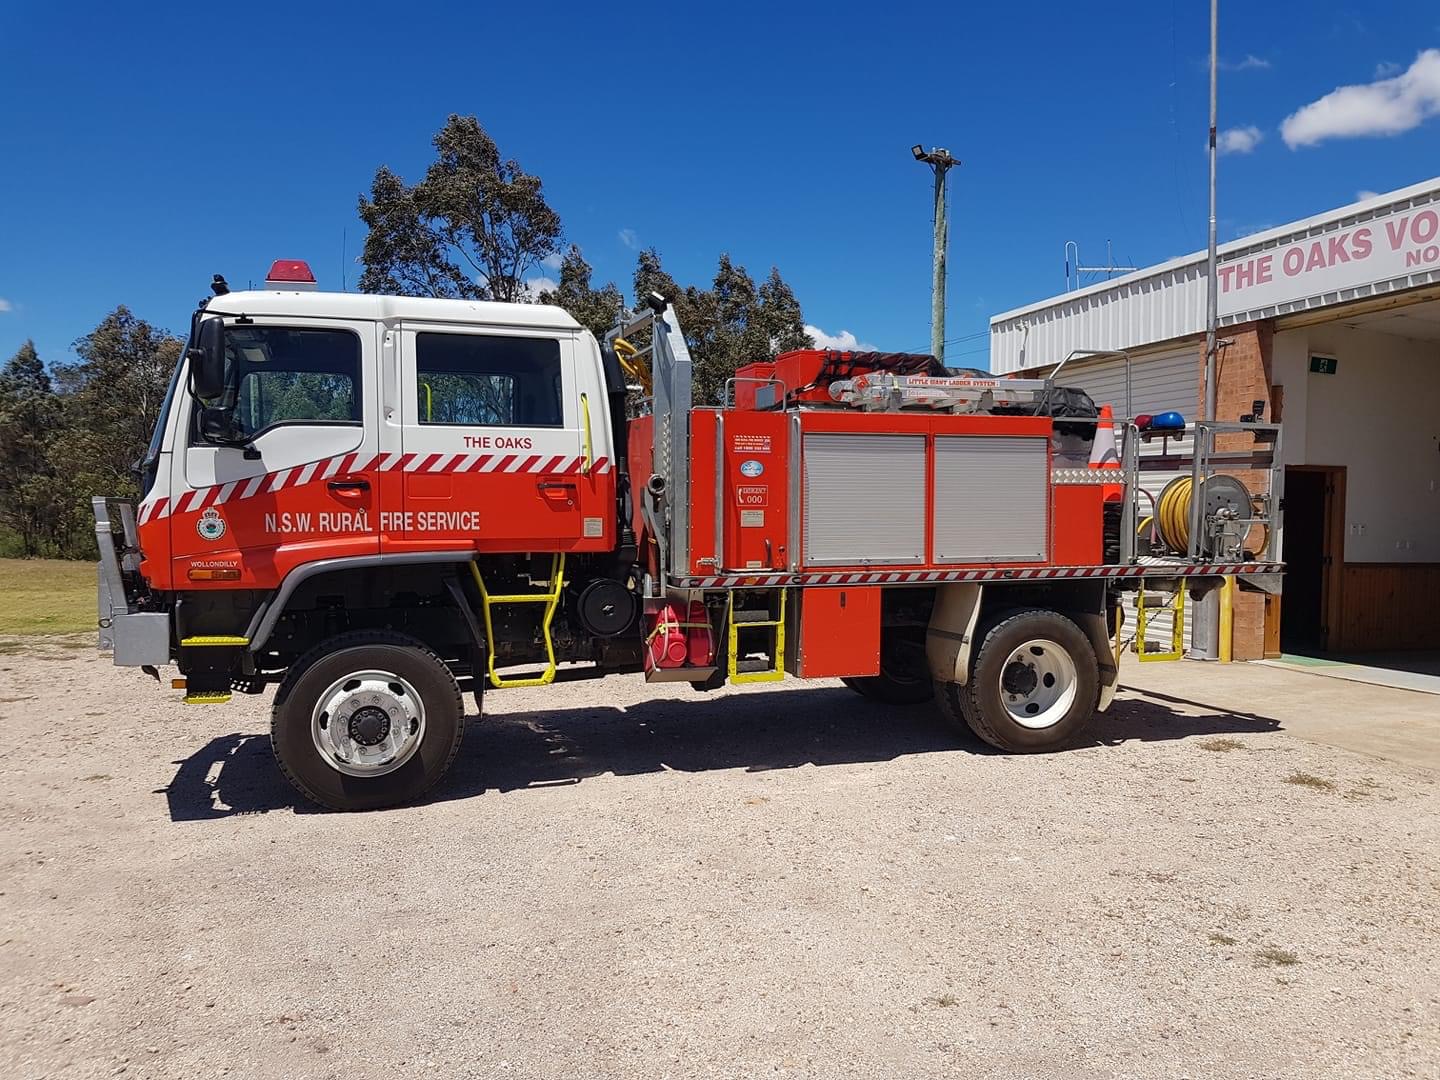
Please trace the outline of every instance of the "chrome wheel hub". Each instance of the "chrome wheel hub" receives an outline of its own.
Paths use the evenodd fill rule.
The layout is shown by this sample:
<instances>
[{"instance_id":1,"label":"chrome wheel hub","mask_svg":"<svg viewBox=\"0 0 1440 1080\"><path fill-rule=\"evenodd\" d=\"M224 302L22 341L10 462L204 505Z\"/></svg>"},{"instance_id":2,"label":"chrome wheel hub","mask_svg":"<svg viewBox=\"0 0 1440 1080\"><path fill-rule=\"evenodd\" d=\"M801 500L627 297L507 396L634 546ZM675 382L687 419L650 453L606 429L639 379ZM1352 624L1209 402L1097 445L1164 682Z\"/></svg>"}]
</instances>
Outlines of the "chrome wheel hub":
<instances>
[{"instance_id":1,"label":"chrome wheel hub","mask_svg":"<svg viewBox=\"0 0 1440 1080\"><path fill-rule=\"evenodd\" d=\"M360 777L376 777L399 769L414 755L424 737L425 713L420 695L410 683L392 672L365 670L336 679L319 697L312 714L312 735L315 747L327 764L343 774Z\"/></svg>"},{"instance_id":2,"label":"chrome wheel hub","mask_svg":"<svg viewBox=\"0 0 1440 1080\"><path fill-rule=\"evenodd\" d=\"M1000 681L1000 698L1010 718L1023 727L1037 730L1053 726L1065 716L1075 701L1078 679L1075 665L1068 653L1055 642L1044 639L1032 639L1014 649L1003 666Z\"/></svg>"}]
</instances>

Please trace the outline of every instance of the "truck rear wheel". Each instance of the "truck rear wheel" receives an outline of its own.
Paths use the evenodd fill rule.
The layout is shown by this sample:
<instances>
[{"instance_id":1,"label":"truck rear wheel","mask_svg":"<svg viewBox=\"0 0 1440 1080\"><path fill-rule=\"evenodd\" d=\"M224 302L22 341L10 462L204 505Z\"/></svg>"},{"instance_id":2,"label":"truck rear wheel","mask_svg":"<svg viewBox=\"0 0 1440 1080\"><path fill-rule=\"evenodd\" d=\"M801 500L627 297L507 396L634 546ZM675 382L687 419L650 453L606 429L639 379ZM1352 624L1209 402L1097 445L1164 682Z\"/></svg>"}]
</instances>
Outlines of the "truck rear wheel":
<instances>
[{"instance_id":1,"label":"truck rear wheel","mask_svg":"<svg viewBox=\"0 0 1440 1080\"><path fill-rule=\"evenodd\" d=\"M463 734L463 714L458 686L447 666L423 643L407 636L381 631L358 631L337 636L317 645L293 665L277 692L272 713L271 743L282 773L309 800L338 811L376 809L413 801L434 787L452 764Z\"/></svg>"},{"instance_id":2,"label":"truck rear wheel","mask_svg":"<svg viewBox=\"0 0 1440 1080\"><path fill-rule=\"evenodd\" d=\"M953 724L963 724L988 744L1009 752L1041 752L1060 748L1076 740L1094 718L1099 701L1099 666L1088 637L1073 621L1056 611L1029 609L1008 613L988 629L972 662L968 684L937 683L935 696L940 709Z\"/></svg>"},{"instance_id":3,"label":"truck rear wheel","mask_svg":"<svg viewBox=\"0 0 1440 1080\"><path fill-rule=\"evenodd\" d=\"M882 640L879 675L841 678L844 685L864 697L887 704L898 705L919 704L932 699L933 691L922 638L897 632L886 634Z\"/></svg>"}]
</instances>

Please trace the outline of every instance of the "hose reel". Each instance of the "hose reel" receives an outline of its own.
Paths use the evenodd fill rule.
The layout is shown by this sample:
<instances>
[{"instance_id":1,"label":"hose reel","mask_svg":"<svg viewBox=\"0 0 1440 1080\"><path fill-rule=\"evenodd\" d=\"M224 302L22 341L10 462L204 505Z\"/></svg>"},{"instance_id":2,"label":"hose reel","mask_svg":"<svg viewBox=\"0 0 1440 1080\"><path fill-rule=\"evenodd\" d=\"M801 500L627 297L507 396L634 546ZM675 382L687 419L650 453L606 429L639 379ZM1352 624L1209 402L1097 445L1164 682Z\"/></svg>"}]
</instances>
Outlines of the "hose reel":
<instances>
[{"instance_id":1,"label":"hose reel","mask_svg":"<svg viewBox=\"0 0 1440 1080\"><path fill-rule=\"evenodd\" d=\"M1197 546L1198 555L1207 558L1243 558L1245 553L1246 540L1252 529L1250 522L1255 516L1253 499L1247 487L1237 478L1229 475L1217 474L1200 481L1200 507L1201 534ZM1162 491L1156 503L1155 524L1161 538L1169 548L1181 554L1189 552L1193 480L1189 475L1172 479ZM1266 527L1260 524L1256 549L1264 547L1267 534Z\"/></svg>"}]
</instances>

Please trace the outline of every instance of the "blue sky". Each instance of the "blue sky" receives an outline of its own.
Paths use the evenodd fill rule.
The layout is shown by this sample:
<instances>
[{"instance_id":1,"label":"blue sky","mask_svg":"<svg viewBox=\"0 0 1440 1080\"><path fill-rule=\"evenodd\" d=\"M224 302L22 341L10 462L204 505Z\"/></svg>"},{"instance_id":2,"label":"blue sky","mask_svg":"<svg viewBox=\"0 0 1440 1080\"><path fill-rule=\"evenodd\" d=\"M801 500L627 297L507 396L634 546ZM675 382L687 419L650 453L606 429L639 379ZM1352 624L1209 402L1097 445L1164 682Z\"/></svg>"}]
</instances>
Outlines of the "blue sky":
<instances>
[{"instance_id":1,"label":"blue sky","mask_svg":"<svg viewBox=\"0 0 1440 1080\"><path fill-rule=\"evenodd\" d=\"M430 138L450 112L475 113L507 154L536 175L600 279L628 286L636 247L656 246L678 280L707 282L722 250L760 276L774 263L797 290L809 324L889 349L923 349L929 342L930 174L908 151L913 143L946 146L965 163L952 173L949 362L984 365L988 315L1063 291L1063 244L1075 240L1086 263L1103 261L1108 238L1118 261L1144 265L1204 247L1207 0L1105 3L813 5L627 6L619 16L596 4L504 5L63 5L16 0L0 14L0 318L0 359L30 336L51 363L119 302L155 323L179 330L215 271L242 286L280 256L310 260L324 288L338 288L364 238L354 204L381 162L414 180L431 160ZM1221 241L1440 174L1440 80L1416 56L1440 44L1440 11L1431 0L1363 4L1221 2L1221 128L1233 130L1220 165ZM1338 86L1377 85L1326 99Z\"/></svg>"}]
</instances>

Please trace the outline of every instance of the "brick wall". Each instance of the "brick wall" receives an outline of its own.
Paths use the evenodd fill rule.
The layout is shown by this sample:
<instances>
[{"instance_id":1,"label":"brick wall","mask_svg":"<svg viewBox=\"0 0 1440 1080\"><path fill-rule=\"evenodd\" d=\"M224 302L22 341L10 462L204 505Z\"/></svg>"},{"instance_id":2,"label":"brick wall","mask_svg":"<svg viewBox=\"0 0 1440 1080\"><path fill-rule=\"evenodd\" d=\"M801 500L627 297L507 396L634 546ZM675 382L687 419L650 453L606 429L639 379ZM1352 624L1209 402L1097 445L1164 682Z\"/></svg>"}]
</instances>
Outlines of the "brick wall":
<instances>
[{"instance_id":1,"label":"brick wall","mask_svg":"<svg viewBox=\"0 0 1440 1080\"><path fill-rule=\"evenodd\" d=\"M1237 421L1241 415L1250 413L1255 400L1265 401L1267 418L1270 410L1273 324L1266 320L1223 329L1219 335L1220 341L1231 343L1218 349L1216 419L1223 421ZM1232 655L1235 660L1261 659L1264 654L1264 597L1260 594L1236 590L1233 612ZM1245 451L1255 447L1252 435L1240 433L1216 437L1216 451ZM1252 470L1228 470L1254 492L1264 492L1268 484L1268 474ZM1196 416L1203 415L1204 389L1204 342L1199 345L1200 365Z\"/></svg>"}]
</instances>

